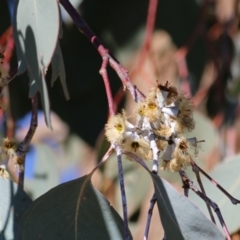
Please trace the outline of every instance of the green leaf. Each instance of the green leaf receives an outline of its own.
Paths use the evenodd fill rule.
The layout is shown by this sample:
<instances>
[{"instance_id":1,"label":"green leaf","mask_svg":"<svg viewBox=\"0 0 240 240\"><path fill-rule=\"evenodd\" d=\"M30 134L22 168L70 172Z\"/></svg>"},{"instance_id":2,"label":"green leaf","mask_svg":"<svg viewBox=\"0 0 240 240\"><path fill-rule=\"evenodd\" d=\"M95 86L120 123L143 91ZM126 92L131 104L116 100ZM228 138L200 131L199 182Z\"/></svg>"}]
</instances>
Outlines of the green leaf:
<instances>
[{"instance_id":1,"label":"green leaf","mask_svg":"<svg viewBox=\"0 0 240 240\"><path fill-rule=\"evenodd\" d=\"M109 204L109 203L91 184L90 175L87 175L78 179L59 185L37 199L33 203L22 219L20 225L19 240L23 240L42 239L46 240L59 239L81 239L90 240L94 239L105 240L112 239L114 240L123 239L123 221L114 209Z\"/></svg>"},{"instance_id":2,"label":"green leaf","mask_svg":"<svg viewBox=\"0 0 240 240\"><path fill-rule=\"evenodd\" d=\"M68 100L70 99L66 83L66 79L65 68L62 54L60 45L58 40L57 44L52 60L51 64L52 68L52 75L51 82L51 86L53 86L54 82L57 80L58 76L59 76L63 89L66 100Z\"/></svg>"},{"instance_id":3,"label":"green leaf","mask_svg":"<svg viewBox=\"0 0 240 240\"><path fill-rule=\"evenodd\" d=\"M16 185L16 184L9 180L4 178L0 177L0 187L1 191L0 204L0 239L8 240L17 239L17 235L19 228L19 223L22 216L28 208L31 205L32 201L27 194Z\"/></svg>"},{"instance_id":4,"label":"green leaf","mask_svg":"<svg viewBox=\"0 0 240 240\"><path fill-rule=\"evenodd\" d=\"M18 36L17 23L17 12L19 1L20 0L15 0L14 3L13 23L13 32L14 40L16 47L17 56L18 62L18 75L19 75L25 72L27 68L27 63L24 57L24 54L21 48L20 43Z\"/></svg>"},{"instance_id":5,"label":"green leaf","mask_svg":"<svg viewBox=\"0 0 240 240\"><path fill-rule=\"evenodd\" d=\"M236 214L240 212L240 204L234 205L231 202L217 187L204 177L201 177L207 196L210 198L218 205L221 211L223 218L231 235L236 232L240 229L240 214ZM235 198L240 199L240 177L239 173L240 165L240 154L235 156L227 159L222 163L216 166L209 174L212 178L216 181L224 188ZM209 214L205 203L195 195L191 194L190 197L193 202L197 204L202 211L209 217ZM218 222L217 218L216 221L220 229L223 230ZM198 181L195 179L192 180L196 183Z\"/></svg>"},{"instance_id":6,"label":"green leaf","mask_svg":"<svg viewBox=\"0 0 240 240\"><path fill-rule=\"evenodd\" d=\"M213 239L224 240L224 237L216 226L210 221L206 217L189 199L183 195L177 192L168 182L161 178L157 175L152 173L144 162L138 158L133 158L144 167L151 176L152 180L153 180L156 197L161 220L165 233L166 239L190 240L195 239L211 240ZM134 155L129 153L128 153L129 156Z\"/></svg>"},{"instance_id":7,"label":"green leaf","mask_svg":"<svg viewBox=\"0 0 240 240\"><path fill-rule=\"evenodd\" d=\"M38 88L37 84L30 71L28 71L29 83L29 97L32 98L35 94L37 92Z\"/></svg>"},{"instance_id":8,"label":"green leaf","mask_svg":"<svg viewBox=\"0 0 240 240\"><path fill-rule=\"evenodd\" d=\"M51 128L49 99L45 79L45 75L52 58L56 46L59 33L59 10L57 1L49 0L42 1L32 0L26 0L22 1L16 1L15 7L16 15L15 38L19 61L20 62L26 63L32 77L36 82L37 88L41 95L42 104L45 115L45 119L48 126ZM32 89L30 94L33 94ZM19 69L22 71L23 67Z\"/></svg>"},{"instance_id":9,"label":"green leaf","mask_svg":"<svg viewBox=\"0 0 240 240\"><path fill-rule=\"evenodd\" d=\"M162 223L167 239L175 239L182 240L180 239L190 240L195 239L210 240L215 239L220 240L220 239L224 240L224 237L215 225L207 219L203 213L187 198L183 195L179 193L166 181L162 179L158 176L151 173L154 184L157 200L158 207Z\"/></svg>"}]
</instances>

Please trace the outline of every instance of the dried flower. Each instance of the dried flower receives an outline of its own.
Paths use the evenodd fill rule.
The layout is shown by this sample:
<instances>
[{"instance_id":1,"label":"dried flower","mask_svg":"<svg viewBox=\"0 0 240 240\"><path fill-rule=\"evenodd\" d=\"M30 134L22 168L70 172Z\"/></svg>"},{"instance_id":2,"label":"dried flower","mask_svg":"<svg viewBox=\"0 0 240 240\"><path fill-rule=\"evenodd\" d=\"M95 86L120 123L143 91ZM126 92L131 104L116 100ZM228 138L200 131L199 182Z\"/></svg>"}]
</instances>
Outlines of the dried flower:
<instances>
[{"instance_id":1,"label":"dried flower","mask_svg":"<svg viewBox=\"0 0 240 240\"><path fill-rule=\"evenodd\" d=\"M152 100L148 100L146 104L147 108L146 107L145 115L151 123L152 122L158 121L160 120L161 112L156 103Z\"/></svg>"},{"instance_id":2,"label":"dried flower","mask_svg":"<svg viewBox=\"0 0 240 240\"><path fill-rule=\"evenodd\" d=\"M9 149L14 149L15 151L16 147L16 144L13 140L8 138L4 138L3 141L2 146L3 144L3 150L6 151Z\"/></svg>"},{"instance_id":3,"label":"dried flower","mask_svg":"<svg viewBox=\"0 0 240 240\"><path fill-rule=\"evenodd\" d=\"M175 127L175 131L178 133L182 133L186 131L192 131L195 127L195 122L193 118L193 105L190 99L185 97L182 95L178 98L177 103L179 111L176 118L175 119L176 122Z\"/></svg>"},{"instance_id":4,"label":"dried flower","mask_svg":"<svg viewBox=\"0 0 240 240\"><path fill-rule=\"evenodd\" d=\"M167 146L164 153L163 157L163 161L161 169L164 170L169 170L172 172L177 172L179 171L181 167L186 167L190 165L191 160L190 147L190 143L183 137L179 138L175 138L172 142L172 143Z\"/></svg>"},{"instance_id":5,"label":"dried flower","mask_svg":"<svg viewBox=\"0 0 240 240\"><path fill-rule=\"evenodd\" d=\"M12 159L16 157L16 144L13 140L8 138L4 138L2 142L1 152L6 155L9 159Z\"/></svg>"},{"instance_id":6,"label":"dried flower","mask_svg":"<svg viewBox=\"0 0 240 240\"><path fill-rule=\"evenodd\" d=\"M171 136L172 132L170 127L164 124L160 123L160 125L159 129L154 130L154 133L158 136L168 138Z\"/></svg>"},{"instance_id":7,"label":"dried flower","mask_svg":"<svg viewBox=\"0 0 240 240\"><path fill-rule=\"evenodd\" d=\"M124 141L121 146L124 151L131 152L140 158L144 160L147 160L152 159L152 152L150 148L149 144L144 138L140 137L136 137L135 139L131 139L129 138ZM131 159L128 155L127 158Z\"/></svg>"},{"instance_id":8,"label":"dried flower","mask_svg":"<svg viewBox=\"0 0 240 240\"><path fill-rule=\"evenodd\" d=\"M165 104L168 93L169 92L163 91L161 91L158 87L154 87L150 89L149 93L148 98L153 99L155 100L159 108L162 108Z\"/></svg>"},{"instance_id":9,"label":"dried flower","mask_svg":"<svg viewBox=\"0 0 240 240\"><path fill-rule=\"evenodd\" d=\"M159 84L158 87L161 91L162 92L167 92L166 103L166 105L168 105L175 101L177 99L178 95L177 89L171 85L170 85L168 81L166 81L165 84Z\"/></svg>"},{"instance_id":10,"label":"dried flower","mask_svg":"<svg viewBox=\"0 0 240 240\"><path fill-rule=\"evenodd\" d=\"M118 114L110 117L106 125L105 126L106 133L105 134L109 142L113 143L111 144L118 143L118 144L122 143L125 137L125 134L127 130L127 127L131 125L130 124L127 120L127 117L124 111L123 112L122 114Z\"/></svg>"},{"instance_id":11,"label":"dried flower","mask_svg":"<svg viewBox=\"0 0 240 240\"><path fill-rule=\"evenodd\" d=\"M24 164L25 158L22 156L16 156L15 160L14 158L14 163L15 167L17 167L19 172L22 172L24 169Z\"/></svg>"},{"instance_id":12,"label":"dried flower","mask_svg":"<svg viewBox=\"0 0 240 240\"><path fill-rule=\"evenodd\" d=\"M190 146L187 140L183 137L180 138L176 140L177 143L175 149L173 153L174 158L179 162L181 166L185 167L189 165L190 165L191 158L190 151Z\"/></svg>"},{"instance_id":13,"label":"dried flower","mask_svg":"<svg viewBox=\"0 0 240 240\"><path fill-rule=\"evenodd\" d=\"M19 171L23 171L24 162L24 158L23 156L19 156L16 151L17 149L16 143L11 139L7 138L4 138L2 144L1 152L6 155L9 159L9 160L13 161L15 167L18 168Z\"/></svg>"},{"instance_id":14,"label":"dried flower","mask_svg":"<svg viewBox=\"0 0 240 240\"><path fill-rule=\"evenodd\" d=\"M157 140L156 143L159 150L162 151L166 148L168 143L166 142L168 141L162 140Z\"/></svg>"},{"instance_id":15,"label":"dried flower","mask_svg":"<svg viewBox=\"0 0 240 240\"><path fill-rule=\"evenodd\" d=\"M153 98L148 98L143 102L138 104L136 109L137 111L138 117L137 119L139 123L140 119L142 122L144 117L145 117L149 120L148 121L152 123L152 122L159 121L161 116L161 111L158 106L156 102Z\"/></svg>"}]
</instances>

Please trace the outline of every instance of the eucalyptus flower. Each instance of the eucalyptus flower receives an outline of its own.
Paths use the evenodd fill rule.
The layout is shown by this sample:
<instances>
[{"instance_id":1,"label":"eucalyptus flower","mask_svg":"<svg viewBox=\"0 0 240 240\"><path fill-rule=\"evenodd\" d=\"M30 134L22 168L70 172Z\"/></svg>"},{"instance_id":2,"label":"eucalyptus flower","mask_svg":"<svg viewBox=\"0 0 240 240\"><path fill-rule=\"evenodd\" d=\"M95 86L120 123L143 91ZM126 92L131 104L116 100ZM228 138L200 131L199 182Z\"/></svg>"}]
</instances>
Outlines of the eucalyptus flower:
<instances>
[{"instance_id":1,"label":"eucalyptus flower","mask_svg":"<svg viewBox=\"0 0 240 240\"><path fill-rule=\"evenodd\" d=\"M132 127L132 124L127 121L127 117L124 111L123 110L122 114L119 114L111 116L110 117L108 120L107 124L105 126L105 134L108 140L111 144L115 144L116 143L121 144L125 138L128 130Z\"/></svg>"}]
</instances>

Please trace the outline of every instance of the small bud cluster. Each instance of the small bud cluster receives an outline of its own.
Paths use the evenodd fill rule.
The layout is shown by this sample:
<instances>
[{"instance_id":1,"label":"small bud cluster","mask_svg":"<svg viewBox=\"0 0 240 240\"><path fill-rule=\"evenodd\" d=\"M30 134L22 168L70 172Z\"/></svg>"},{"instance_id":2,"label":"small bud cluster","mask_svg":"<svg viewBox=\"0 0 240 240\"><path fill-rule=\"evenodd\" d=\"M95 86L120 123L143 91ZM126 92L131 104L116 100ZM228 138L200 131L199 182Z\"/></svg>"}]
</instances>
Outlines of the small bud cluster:
<instances>
[{"instance_id":1,"label":"small bud cluster","mask_svg":"<svg viewBox=\"0 0 240 240\"><path fill-rule=\"evenodd\" d=\"M17 167L19 171L23 171L24 161L23 157L22 157L18 155L16 149L17 151L16 143L12 140L8 138L4 138L2 143L1 152L2 154L14 163L15 167Z\"/></svg>"},{"instance_id":2,"label":"small bud cluster","mask_svg":"<svg viewBox=\"0 0 240 240\"><path fill-rule=\"evenodd\" d=\"M183 94L179 94L176 88L166 82L164 85L160 84L150 90L148 95L144 101L137 104L135 113L137 121L135 126L129 122L125 112L110 117L105 127L107 140L112 144L116 144L121 147L123 151L131 152L140 158L144 160L156 159L157 161L161 160L162 165L161 170L169 170L173 172L179 171L181 167L185 167L191 164L191 149L196 149L197 145L196 138L185 138L184 133L192 131L195 127L195 123L193 117L193 106L191 100Z\"/></svg>"},{"instance_id":3,"label":"small bud cluster","mask_svg":"<svg viewBox=\"0 0 240 240\"><path fill-rule=\"evenodd\" d=\"M8 77L9 77L8 72L4 67L3 64L4 56L3 52L4 54L4 50L0 47L0 87L4 87L6 85L6 81Z\"/></svg>"}]
</instances>

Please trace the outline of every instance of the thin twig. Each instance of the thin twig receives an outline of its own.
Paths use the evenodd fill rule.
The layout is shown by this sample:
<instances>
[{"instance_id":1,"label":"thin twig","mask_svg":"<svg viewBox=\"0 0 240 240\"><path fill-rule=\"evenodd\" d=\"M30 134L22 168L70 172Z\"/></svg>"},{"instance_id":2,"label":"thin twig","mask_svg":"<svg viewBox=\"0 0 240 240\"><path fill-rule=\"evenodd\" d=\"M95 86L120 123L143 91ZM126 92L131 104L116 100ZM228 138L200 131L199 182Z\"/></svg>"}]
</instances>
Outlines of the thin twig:
<instances>
[{"instance_id":1,"label":"thin twig","mask_svg":"<svg viewBox=\"0 0 240 240\"><path fill-rule=\"evenodd\" d=\"M144 240L147 240L148 238L149 230L152 216L153 212L153 209L156 202L157 201L156 194L154 193L150 201L150 206L148 212L148 216L146 225L145 229Z\"/></svg>"},{"instance_id":2,"label":"thin twig","mask_svg":"<svg viewBox=\"0 0 240 240\"><path fill-rule=\"evenodd\" d=\"M193 159L191 159L191 163L193 171L196 172L200 172L207 178L221 191L228 197L233 204L240 204L240 201L237 199L236 199L231 195L220 185L213 179L202 169L195 163Z\"/></svg>"},{"instance_id":3,"label":"thin twig","mask_svg":"<svg viewBox=\"0 0 240 240\"><path fill-rule=\"evenodd\" d=\"M100 71L99 71L103 78L106 92L107 98L108 99L109 113L110 115L114 115L115 111L115 107L114 106L112 94L109 81L107 70L108 60L109 60L108 56L104 56L103 59L102 65Z\"/></svg>"},{"instance_id":4,"label":"thin twig","mask_svg":"<svg viewBox=\"0 0 240 240\"><path fill-rule=\"evenodd\" d=\"M148 53L149 51L150 45L152 38L154 30L156 15L158 3L158 0L149 0L148 11L146 25L146 30L145 37L143 45L141 49L140 56L139 56L137 64L134 70L132 71L131 75L132 79L139 71L140 70L141 72L141 69Z\"/></svg>"},{"instance_id":5,"label":"thin twig","mask_svg":"<svg viewBox=\"0 0 240 240\"><path fill-rule=\"evenodd\" d=\"M221 212L217 204L214 202L203 193L197 189L193 183L188 177L184 170L182 168L179 172L179 173L181 177L183 182L187 182L187 183L192 191L193 191L208 204L212 207L218 217L220 223L222 227L226 237L229 240L231 240L231 238L228 230L224 220L222 216Z\"/></svg>"},{"instance_id":6,"label":"thin twig","mask_svg":"<svg viewBox=\"0 0 240 240\"><path fill-rule=\"evenodd\" d=\"M3 94L4 87L8 85L17 75L18 69L16 68L10 73L8 78L4 80L4 86L1 86L0 89L0 96L4 95Z\"/></svg>"},{"instance_id":7,"label":"thin twig","mask_svg":"<svg viewBox=\"0 0 240 240\"><path fill-rule=\"evenodd\" d=\"M16 152L17 152L17 155L23 159L23 169L19 173L18 185L23 188L24 184L24 174L25 160L25 156L29 148L30 143L37 127L38 121L38 96L37 94L39 93L36 93L31 100L32 100L32 112L30 126L28 131L24 139L20 144Z\"/></svg>"},{"instance_id":8,"label":"thin twig","mask_svg":"<svg viewBox=\"0 0 240 240\"><path fill-rule=\"evenodd\" d=\"M18 68L16 68L12 70L7 80L7 84L8 84L16 77L18 72Z\"/></svg>"},{"instance_id":9,"label":"thin twig","mask_svg":"<svg viewBox=\"0 0 240 240\"><path fill-rule=\"evenodd\" d=\"M99 39L93 32L85 21L79 14L69 1L70 0L59 0L59 1L64 8L68 13L77 27L81 33L85 35L94 46L102 57L103 59L108 57L108 61L111 67L115 70L122 82L125 90L126 87L130 92L133 97L134 97L135 93L137 94L138 101L142 101L145 97L143 93L142 93L137 89L135 89L134 85L131 83L127 70L123 68L120 64L116 59L116 58L109 54L107 48L104 47L104 46Z\"/></svg>"},{"instance_id":10,"label":"thin twig","mask_svg":"<svg viewBox=\"0 0 240 240\"><path fill-rule=\"evenodd\" d=\"M127 205L125 190L124 179L123 173L122 158L122 153L120 147L116 147L117 156L118 166L118 170L120 186L121 191L122 203L123 212L124 226L124 238L125 240L129 240L130 238L128 223Z\"/></svg>"},{"instance_id":11,"label":"thin twig","mask_svg":"<svg viewBox=\"0 0 240 240\"><path fill-rule=\"evenodd\" d=\"M202 193L206 195L201 179L199 172L195 172L196 177L199 185L202 192ZM216 222L212 212L212 210L209 204L207 203L206 203L208 211L210 215L211 219L214 224L216 224Z\"/></svg>"},{"instance_id":12,"label":"thin twig","mask_svg":"<svg viewBox=\"0 0 240 240\"><path fill-rule=\"evenodd\" d=\"M129 156L134 160L139 163L142 167L149 171L150 171L148 167L142 159L141 159L137 156L131 152L129 152L125 151L127 152L123 152L121 153Z\"/></svg>"},{"instance_id":13,"label":"thin twig","mask_svg":"<svg viewBox=\"0 0 240 240\"><path fill-rule=\"evenodd\" d=\"M109 157L110 157L114 150L114 147L112 146L110 146L108 150L105 154L102 159L97 165L91 172L91 174L92 174L106 162Z\"/></svg>"}]
</instances>

